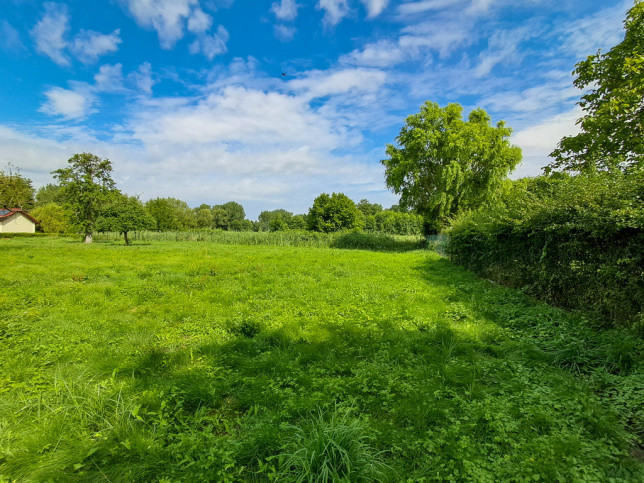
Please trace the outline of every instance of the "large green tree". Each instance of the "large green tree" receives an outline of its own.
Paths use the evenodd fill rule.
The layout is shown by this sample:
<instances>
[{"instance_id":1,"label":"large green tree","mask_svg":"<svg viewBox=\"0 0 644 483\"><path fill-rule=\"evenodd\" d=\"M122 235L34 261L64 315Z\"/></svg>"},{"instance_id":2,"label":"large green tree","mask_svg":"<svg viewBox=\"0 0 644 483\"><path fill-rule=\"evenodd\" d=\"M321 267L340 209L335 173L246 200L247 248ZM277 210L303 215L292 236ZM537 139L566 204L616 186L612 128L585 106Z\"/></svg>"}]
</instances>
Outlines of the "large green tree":
<instances>
[{"instance_id":1,"label":"large green tree","mask_svg":"<svg viewBox=\"0 0 644 483\"><path fill-rule=\"evenodd\" d=\"M400 203L403 208L413 208L433 224L435 229L441 229L451 217L462 211L480 207L493 198L499 185L522 159L521 149L508 141L512 131L502 120L492 127L490 117L482 108L475 109L469 115L467 121L463 120L461 105L453 103L442 109L438 104L428 101L421 108L419 113L408 117L396 140L396 145L388 144L386 152L389 157L381 162L385 167L386 183L388 187L401 196Z\"/></svg>"},{"instance_id":2,"label":"large green tree","mask_svg":"<svg viewBox=\"0 0 644 483\"><path fill-rule=\"evenodd\" d=\"M96 228L98 232L107 231L117 232L124 235L125 246L130 244L128 233L132 231L152 229L155 225L155 220L148 212L143 204L138 198L125 195L115 190L111 195L109 200L102 209L98 217L96 224Z\"/></svg>"},{"instance_id":3,"label":"large green tree","mask_svg":"<svg viewBox=\"0 0 644 483\"><path fill-rule=\"evenodd\" d=\"M0 208L5 206L8 208L21 208L27 210L32 208L34 204L34 191L31 180L21 175L19 170L14 170L10 164L6 171L0 171Z\"/></svg>"},{"instance_id":4,"label":"large green tree","mask_svg":"<svg viewBox=\"0 0 644 483\"><path fill-rule=\"evenodd\" d=\"M644 3L638 0L628 13L625 22L626 33L623 41L604 54L600 51L577 64L573 74L577 76L573 84L578 88L587 91L579 103L585 115L577 121L582 131L574 136L564 137L551 155L555 160L545 170L561 169L572 171L604 170L616 167L627 169L642 165L644 156Z\"/></svg>"},{"instance_id":5,"label":"large green tree","mask_svg":"<svg viewBox=\"0 0 644 483\"><path fill-rule=\"evenodd\" d=\"M70 224L68 215L62 205L51 201L50 203L39 205L29 212L33 217L39 221L39 229L45 233L71 233L74 227Z\"/></svg>"},{"instance_id":6,"label":"large green tree","mask_svg":"<svg viewBox=\"0 0 644 483\"><path fill-rule=\"evenodd\" d=\"M92 243L96 220L102 208L109 202L111 194L115 188L115 184L111 177L112 171L111 162L107 159L103 159L91 153L74 154L68 161L69 167L51 172L58 181L62 189L62 194L67 201L66 205L69 210L72 223L84 233L86 243Z\"/></svg>"},{"instance_id":7,"label":"large green tree","mask_svg":"<svg viewBox=\"0 0 644 483\"><path fill-rule=\"evenodd\" d=\"M196 226L194 214L186 202L175 198L158 198L147 201L145 206L154 219L155 223L154 228L159 231L177 231L190 229Z\"/></svg>"},{"instance_id":8,"label":"large green tree","mask_svg":"<svg viewBox=\"0 0 644 483\"><path fill-rule=\"evenodd\" d=\"M343 230L348 230L358 228L362 228L364 219L354 202L344 194L340 193L333 193L330 197L327 193L322 193L315 199L312 207L310 208L308 216L308 229L314 231L327 232L333 232Z\"/></svg>"}]
</instances>

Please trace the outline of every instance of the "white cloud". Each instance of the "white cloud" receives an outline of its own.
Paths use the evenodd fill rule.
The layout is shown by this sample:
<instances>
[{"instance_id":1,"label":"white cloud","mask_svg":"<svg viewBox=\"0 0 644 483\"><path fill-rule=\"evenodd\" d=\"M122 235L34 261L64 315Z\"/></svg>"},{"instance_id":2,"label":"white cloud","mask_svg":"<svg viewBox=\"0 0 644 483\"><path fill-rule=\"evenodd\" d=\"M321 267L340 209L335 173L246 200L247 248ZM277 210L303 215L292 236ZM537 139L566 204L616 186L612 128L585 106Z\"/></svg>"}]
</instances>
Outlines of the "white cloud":
<instances>
[{"instance_id":1,"label":"white cloud","mask_svg":"<svg viewBox=\"0 0 644 483\"><path fill-rule=\"evenodd\" d=\"M441 10L455 5L455 0L424 0L422 1L410 2L401 4L398 8L398 13L403 16L414 16L429 11Z\"/></svg>"},{"instance_id":2,"label":"white cloud","mask_svg":"<svg viewBox=\"0 0 644 483\"><path fill-rule=\"evenodd\" d=\"M37 51L49 57L56 63L60 65L69 65L70 61L68 57L64 52L67 45L65 37L69 29L69 17L66 5L47 2L44 6L45 11L43 16L30 32L36 44Z\"/></svg>"},{"instance_id":3,"label":"white cloud","mask_svg":"<svg viewBox=\"0 0 644 483\"><path fill-rule=\"evenodd\" d=\"M323 24L333 26L337 24L351 12L348 5L348 0L318 0L317 8L324 10Z\"/></svg>"},{"instance_id":4,"label":"white cloud","mask_svg":"<svg viewBox=\"0 0 644 483\"><path fill-rule=\"evenodd\" d=\"M212 35L204 34L206 35L201 35L190 44L190 52L193 54L201 53L211 61L215 56L227 53L227 42L229 39L229 34L223 26L219 25L216 32Z\"/></svg>"},{"instance_id":5,"label":"white cloud","mask_svg":"<svg viewBox=\"0 0 644 483\"><path fill-rule=\"evenodd\" d=\"M204 33L210 29L213 20L211 16L203 12L200 8L195 8L192 12L188 21L188 31L199 34L200 33Z\"/></svg>"},{"instance_id":6,"label":"white cloud","mask_svg":"<svg viewBox=\"0 0 644 483\"><path fill-rule=\"evenodd\" d=\"M177 41L183 37L184 33L184 26L186 21L191 15L191 11L194 6L198 4L198 0L120 0L125 3L128 9L139 25L156 30L158 34L162 49L171 49Z\"/></svg>"},{"instance_id":7,"label":"white cloud","mask_svg":"<svg viewBox=\"0 0 644 483\"><path fill-rule=\"evenodd\" d=\"M347 54L343 55L340 59L340 64L347 64L372 67L388 67L393 66L406 60L407 55L397 43L389 40L384 40L365 45L361 50L357 49Z\"/></svg>"},{"instance_id":8,"label":"white cloud","mask_svg":"<svg viewBox=\"0 0 644 483\"><path fill-rule=\"evenodd\" d=\"M580 108L576 107L571 110L542 120L535 124L519 131L512 136L511 142L522 148L524 159L513 174L513 178L538 175L541 168L549 164L553 160L547 156L557 147L559 142L563 137L578 134L579 128L575 122L583 115Z\"/></svg>"},{"instance_id":9,"label":"white cloud","mask_svg":"<svg viewBox=\"0 0 644 483\"><path fill-rule=\"evenodd\" d=\"M120 29L116 29L110 34L102 34L98 32L82 30L77 34L70 49L75 56L84 63L88 63L96 61L102 55L112 52L116 52L121 41L120 34Z\"/></svg>"},{"instance_id":10,"label":"white cloud","mask_svg":"<svg viewBox=\"0 0 644 483\"><path fill-rule=\"evenodd\" d=\"M291 26L280 24L276 24L274 27L274 35L280 40L286 42L292 40L296 33L296 28Z\"/></svg>"},{"instance_id":11,"label":"white cloud","mask_svg":"<svg viewBox=\"0 0 644 483\"><path fill-rule=\"evenodd\" d=\"M279 20L286 21L291 21L297 19L297 11L299 6L295 0L280 0L279 4L276 2L271 5L271 10Z\"/></svg>"},{"instance_id":12,"label":"white cloud","mask_svg":"<svg viewBox=\"0 0 644 483\"><path fill-rule=\"evenodd\" d=\"M294 80L289 83L289 87L295 91L300 93L304 98L308 100L330 96L335 96L353 91L363 92L376 91L382 87L386 81L387 76L385 72L376 69L355 68L339 70L334 72L322 71L310 71L304 78Z\"/></svg>"},{"instance_id":13,"label":"white cloud","mask_svg":"<svg viewBox=\"0 0 644 483\"><path fill-rule=\"evenodd\" d=\"M609 49L621 41L624 35L623 22L627 11L633 4L632 0L625 0L615 6L603 9L595 14L573 22L560 30L565 38L563 43L565 50L569 51L580 60L595 53L599 49Z\"/></svg>"},{"instance_id":14,"label":"white cloud","mask_svg":"<svg viewBox=\"0 0 644 483\"><path fill-rule=\"evenodd\" d=\"M80 89L76 90L65 89L60 87L53 87L45 92L47 100L39 110L44 113L55 116L60 116L66 119L74 119L83 118L92 112L92 106L94 102L94 96L89 92L82 92Z\"/></svg>"},{"instance_id":15,"label":"white cloud","mask_svg":"<svg viewBox=\"0 0 644 483\"><path fill-rule=\"evenodd\" d=\"M388 6L389 0L361 0L362 3L367 11L368 18L374 18L378 16Z\"/></svg>"},{"instance_id":16,"label":"white cloud","mask_svg":"<svg viewBox=\"0 0 644 483\"><path fill-rule=\"evenodd\" d=\"M99 68L99 72L94 75L95 85L95 90L102 92L111 92L123 90L123 83L122 64L119 63L114 65L103 65Z\"/></svg>"},{"instance_id":17,"label":"white cloud","mask_svg":"<svg viewBox=\"0 0 644 483\"><path fill-rule=\"evenodd\" d=\"M144 62L139 66L137 70L128 74L128 81L129 81L135 84L137 88L146 94L152 94L152 88L156 82L152 77L152 70L150 62Z\"/></svg>"},{"instance_id":18,"label":"white cloud","mask_svg":"<svg viewBox=\"0 0 644 483\"><path fill-rule=\"evenodd\" d=\"M493 33L488 41L488 48L479 55L478 61L478 65L474 70L474 77L479 78L489 75L492 70L496 65L513 61L517 61L522 58L522 54L519 49L520 43L531 36L530 29L522 27L508 31L504 30L498 30Z\"/></svg>"}]
</instances>

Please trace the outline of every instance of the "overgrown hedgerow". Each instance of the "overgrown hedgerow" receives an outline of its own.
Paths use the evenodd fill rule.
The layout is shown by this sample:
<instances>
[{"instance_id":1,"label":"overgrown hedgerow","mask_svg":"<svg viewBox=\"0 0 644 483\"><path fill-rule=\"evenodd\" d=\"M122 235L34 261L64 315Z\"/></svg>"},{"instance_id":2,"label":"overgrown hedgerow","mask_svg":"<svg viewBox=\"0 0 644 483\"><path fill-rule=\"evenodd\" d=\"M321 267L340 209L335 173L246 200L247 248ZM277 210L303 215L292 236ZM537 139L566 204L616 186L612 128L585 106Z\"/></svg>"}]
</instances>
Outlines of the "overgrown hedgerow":
<instances>
[{"instance_id":1,"label":"overgrown hedgerow","mask_svg":"<svg viewBox=\"0 0 644 483\"><path fill-rule=\"evenodd\" d=\"M619 172L572 176L542 177L518 181L500 207L486 208L458 218L449 231L447 251L452 260L490 279L521 289L546 301L563 307L584 310L616 326L644 329L643 311L644 303L644 170L639 169L626 174Z\"/></svg>"}]
</instances>

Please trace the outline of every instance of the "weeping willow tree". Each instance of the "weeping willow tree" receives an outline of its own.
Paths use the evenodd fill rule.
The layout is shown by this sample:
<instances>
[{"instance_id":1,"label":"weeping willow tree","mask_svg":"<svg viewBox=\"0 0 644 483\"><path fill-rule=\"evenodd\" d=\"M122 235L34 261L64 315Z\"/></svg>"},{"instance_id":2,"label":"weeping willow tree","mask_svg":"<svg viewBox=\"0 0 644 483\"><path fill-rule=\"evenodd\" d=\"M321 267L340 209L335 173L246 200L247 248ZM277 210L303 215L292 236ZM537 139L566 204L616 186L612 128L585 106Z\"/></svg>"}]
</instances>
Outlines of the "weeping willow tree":
<instances>
[{"instance_id":1,"label":"weeping willow tree","mask_svg":"<svg viewBox=\"0 0 644 483\"><path fill-rule=\"evenodd\" d=\"M381 161L385 168L386 184L395 193L401 195L400 206L414 209L428 221L431 230L439 230L444 227L450 218L463 211L479 208L492 200L505 179L522 159L521 149L508 141L512 131L502 120L493 126L489 115L482 108L475 109L469 114L467 122L463 118L461 105L454 103L442 108L437 104L428 101L421 108L419 113L409 116L396 141L396 145L388 144L386 151L389 158Z\"/></svg>"}]
</instances>

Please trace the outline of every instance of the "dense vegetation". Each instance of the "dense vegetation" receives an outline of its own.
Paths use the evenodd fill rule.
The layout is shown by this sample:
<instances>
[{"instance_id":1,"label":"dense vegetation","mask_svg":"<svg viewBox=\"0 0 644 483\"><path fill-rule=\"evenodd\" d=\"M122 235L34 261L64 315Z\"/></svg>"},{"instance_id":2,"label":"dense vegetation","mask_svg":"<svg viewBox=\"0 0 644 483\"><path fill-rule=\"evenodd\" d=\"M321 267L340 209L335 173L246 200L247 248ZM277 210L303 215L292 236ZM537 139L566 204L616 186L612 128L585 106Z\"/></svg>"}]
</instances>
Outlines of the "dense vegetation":
<instances>
[{"instance_id":1,"label":"dense vegetation","mask_svg":"<svg viewBox=\"0 0 644 483\"><path fill-rule=\"evenodd\" d=\"M453 260L493 280L519 288L550 302L564 307L587 310L607 322L644 331L644 170L626 174L618 172L570 176L540 177L515 183L500 205L463 216L456 221L449 232L448 252Z\"/></svg>"},{"instance_id":2,"label":"dense vegetation","mask_svg":"<svg viewBox=\"0 0 644 483\"><path fill-rule=\"evenodd\" d=\"M1 272L0 321L0 478L33 481L310 481L321 475L355 481L528 481L636 481L644 479L644 465L637 460L644 431L643 341L618 330L595 331L581 315L564 312L479 278L426 251L394 253L313 248L226 245L182 242L138 242L129 247L113 241L83 245L71 239L14 237L0 240L3 261L10 269Z\"/></svg>"}]
</instances>

